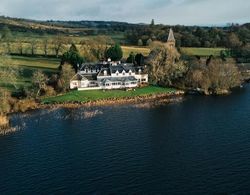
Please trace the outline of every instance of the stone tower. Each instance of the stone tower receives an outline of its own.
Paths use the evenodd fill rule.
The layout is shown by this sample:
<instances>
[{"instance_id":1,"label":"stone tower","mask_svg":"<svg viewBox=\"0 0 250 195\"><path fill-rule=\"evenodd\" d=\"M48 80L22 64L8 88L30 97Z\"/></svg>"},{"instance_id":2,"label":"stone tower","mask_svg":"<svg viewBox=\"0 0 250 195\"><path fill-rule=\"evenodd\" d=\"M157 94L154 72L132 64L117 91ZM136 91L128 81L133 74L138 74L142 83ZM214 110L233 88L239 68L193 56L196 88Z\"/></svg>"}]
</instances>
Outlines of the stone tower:
<instances>
[{"instance_id":1,"label":"stone tower","mask_svg":"<svg viewBox=\"0 0 250 195\"><path fill-rule=\"evenodd\" d=\"M175 47L175 43L176 43L173 31L170 27L169 35L168 36L167 45L170 49Z\"/></svg>"}]
</instances>

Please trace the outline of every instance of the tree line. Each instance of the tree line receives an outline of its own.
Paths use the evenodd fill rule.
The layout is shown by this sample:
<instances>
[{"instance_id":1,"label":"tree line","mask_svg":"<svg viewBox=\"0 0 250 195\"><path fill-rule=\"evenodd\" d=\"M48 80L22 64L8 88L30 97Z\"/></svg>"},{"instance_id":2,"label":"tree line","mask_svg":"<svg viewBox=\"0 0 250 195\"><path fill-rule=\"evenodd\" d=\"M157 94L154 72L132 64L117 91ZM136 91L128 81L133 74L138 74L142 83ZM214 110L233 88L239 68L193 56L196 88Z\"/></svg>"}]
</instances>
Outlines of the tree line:
<instances>
[{"instance_id":1,"label":"tree line","mask_svg":"<svg viewBox=\"0 0 250 195\"><path fill-rule=\"evenodd\" d=\"M182 47L204 47L208 48L219 47L228 48L228 51L222 51L221 56L227 57L230 56L239 58L242 61L249 61L250 55L250 24L240 25L232 24L225 27L205 27L185 26L177 25L172 27L175 33L177 48ZM23 55L43 55L45 56L52 55L57 57L63 53L73 41L71 37L60 34L55 35L51 38L45 34L43 34L43 38L39 39L34 38L14 39L11 30L6 26L2 26L4 27L0 30L1 38L5 44L5 49L7 53ZM149 46L152 42L157 41L166 42L170 26L162 25L155 25L154 21L149 25L132 25L120 23L115 23L116 30L122 29L125 35L124 40L121 44L128 44L142 46ZM109 45L115 44L114 42L108 35L102 35L96 36L92 39L83 39L74 44L81 46L81 51L84 51L88 58L92 59L100 58L98 50L102 50ZM99 28L106 28L100 24ZM119 24L124 26L119 28ZM30 37L29 33L25 33Z\"/></svg>"}]
</instances>

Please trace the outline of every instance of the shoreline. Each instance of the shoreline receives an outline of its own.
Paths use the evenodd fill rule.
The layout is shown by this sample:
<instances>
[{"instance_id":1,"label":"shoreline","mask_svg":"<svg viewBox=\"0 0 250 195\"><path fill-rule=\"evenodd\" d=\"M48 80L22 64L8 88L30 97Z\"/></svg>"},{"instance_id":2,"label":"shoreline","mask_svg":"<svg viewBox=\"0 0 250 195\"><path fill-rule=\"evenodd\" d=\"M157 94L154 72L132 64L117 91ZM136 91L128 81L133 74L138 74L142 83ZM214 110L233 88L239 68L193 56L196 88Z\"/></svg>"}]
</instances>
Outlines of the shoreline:
<instances>
[{"instance_id":1,"label":"shoreline","mask_svg":"<svg viewBox=\"0 0 250 195\"><path fill-rule=\"evenodd\" d=\"M79 101L71 102L59 103L41 104L35 109L41 109L60 108L72 108L87 107L91 107L116 105L124 105L128 104L145 103L151 102L153 103L157 100L165 100L165 103L169 103L174 102L173 98L178 98L184 96L185 92L186 91L178 90L177 91L169 93L165 93L153 94L137 96L132 97L112 98L103 99L91 101L83 102L77 102Z\"/></svg>"},{"instance_id":2,"label":"shoreline","mask_svg":"<svg viewBox=\"0 0 250 195\"><path fill-rule=\"evenodd\" d=\"M113 98L102 99L93 101L83 102L70 102L58 103L42 104L41 102L37 102L35 106L24 111L15 112L13 111L1 116L4 122L0 124L0 135L6 135L17 131L16 127L12 127L10 118L12 114L16 114L23 113L30 111L40 110L47 109L54 109L63 108L72 109L86 107L84 108L97 107L113 106L126 105L133 105L140 104L135 107L142 108L148 108L152 107L148 105L150 105L154 106L159 105L172 103L176 102L180 102L183 98L185 91L180 90L176 90L178 91L168 93L150 94L131 97Z\"/></svg>"}]
</instances>

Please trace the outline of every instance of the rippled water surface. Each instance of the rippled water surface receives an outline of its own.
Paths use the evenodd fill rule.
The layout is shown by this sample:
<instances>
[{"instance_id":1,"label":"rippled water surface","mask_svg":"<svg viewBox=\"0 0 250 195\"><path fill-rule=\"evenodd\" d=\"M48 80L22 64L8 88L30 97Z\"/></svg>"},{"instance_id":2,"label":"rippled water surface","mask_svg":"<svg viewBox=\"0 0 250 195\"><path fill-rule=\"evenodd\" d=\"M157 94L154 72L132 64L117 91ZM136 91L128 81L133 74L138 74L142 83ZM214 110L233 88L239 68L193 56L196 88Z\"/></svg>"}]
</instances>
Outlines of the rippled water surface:
<instances>
[{"instance_id":1,"label":"rippled water surface","mask_svg":"<svg viewBox=\"0 0 250 195\"><path fill-rule=\"evenodd\" d=\"M250 194L250 85L242 89L235 91L232 95L224 97L211 97L187 96L183 102L155 107L143 106L117 106L97 108L63 109L36 111L13 116L12 120L14 125L21 124L23 129L15 133L0 138L0 194L73 194L77 193L86 194L175 194L231 193Z\"/></svg>"}]
</instances>

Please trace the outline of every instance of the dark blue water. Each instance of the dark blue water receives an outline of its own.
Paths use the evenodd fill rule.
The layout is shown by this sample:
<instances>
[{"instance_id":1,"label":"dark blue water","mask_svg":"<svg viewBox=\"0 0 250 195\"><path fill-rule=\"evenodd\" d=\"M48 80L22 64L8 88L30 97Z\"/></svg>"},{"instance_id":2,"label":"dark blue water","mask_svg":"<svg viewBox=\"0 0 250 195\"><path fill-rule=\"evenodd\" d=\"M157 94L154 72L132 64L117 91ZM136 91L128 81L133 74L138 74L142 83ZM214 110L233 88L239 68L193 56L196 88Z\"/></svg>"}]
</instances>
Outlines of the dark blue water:
<instances>
[{"instance_id":1,"label":"dark blue water","mask_svg":"<svg viewBox=\"0 0 250 195\"><path fill-rule=\"evenodd\" d=\"M229 96L223 97L208 97L194 96L186 97L184 101L179 103L148 108L139 108L132 106L118 106L99 108L96 116L91 118L83 116L87 109L61 109L50 111L37 111L26 114L13 116L13 123L25 125L19 132L0 138L0 194L124 194L218 194L223 193L250 194L250 85L243 89L239 89Z\"/></svg>"}]
</instances>

